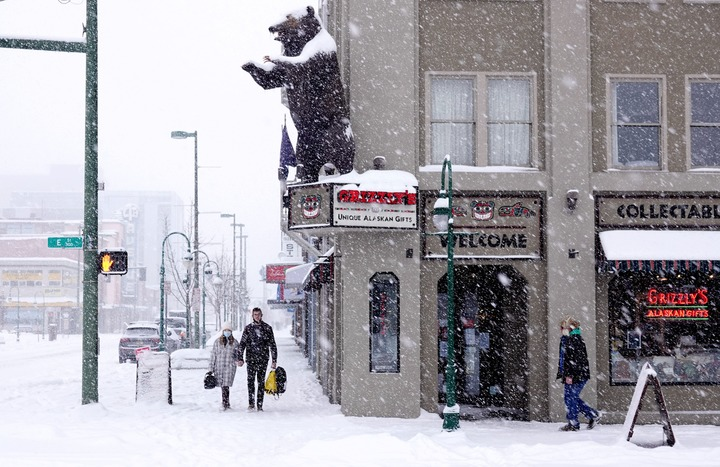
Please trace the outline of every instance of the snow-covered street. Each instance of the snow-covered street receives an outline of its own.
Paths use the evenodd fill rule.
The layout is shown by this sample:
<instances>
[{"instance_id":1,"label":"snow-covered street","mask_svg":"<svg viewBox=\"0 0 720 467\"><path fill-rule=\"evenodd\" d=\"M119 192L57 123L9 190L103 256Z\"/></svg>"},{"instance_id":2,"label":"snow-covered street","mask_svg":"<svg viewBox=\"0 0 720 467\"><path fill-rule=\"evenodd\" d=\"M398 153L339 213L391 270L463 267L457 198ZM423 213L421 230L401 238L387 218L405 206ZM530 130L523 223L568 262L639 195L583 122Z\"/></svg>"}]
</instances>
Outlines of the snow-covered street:
<instances>
[{"instance_id":1,"label":"snow-covered street","mask_svg":"<svg viewBox=\"0 0 720 467\"><path fill-rule=\"evenodd\" d=\"M240 368L231 392L231 411L220 411L220 390L203 390L203 370L175 370L172 374L174 403L135 403L135 363L117 363L118 335L100 335L101 352L99 362L99 404L81 405L81 336L58 336L56 342L23 333L18 344L14 334L3 334L6 343L0 345L0 466L132 466L152 465L193 466L223 463L247 466L275 465L298 466L443 466L672 465L715 466L720 455L720 426L673 426L678 443L673 447L645 448L623 441L622 425L601 425L594 430L571 433L557 432L559 424L490 420L462 423L459 432L443 433L439 416L425 412L418 420L344 417L338 405L330 405L297 347L286 332L278 332L279 364L288 370L288 391L278 399L267 398L264 413L246 412L245 368ZM661 426L638 427L632 441L651 443L661 441Z\"/></svg>"}]
</instances>

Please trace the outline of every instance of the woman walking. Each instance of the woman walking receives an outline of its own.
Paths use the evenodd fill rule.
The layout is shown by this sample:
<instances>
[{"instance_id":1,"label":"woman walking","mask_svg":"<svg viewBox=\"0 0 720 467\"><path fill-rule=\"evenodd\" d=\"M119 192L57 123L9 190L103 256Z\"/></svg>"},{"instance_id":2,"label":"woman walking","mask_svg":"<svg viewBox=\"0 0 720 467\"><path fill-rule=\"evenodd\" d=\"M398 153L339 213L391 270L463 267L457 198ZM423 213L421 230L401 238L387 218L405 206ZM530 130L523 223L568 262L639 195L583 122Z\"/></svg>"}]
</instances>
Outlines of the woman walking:
<instances>
[{"instance_id":1,"label":"woman walking","mask_svg":"<svg viewBox=\"0 0 720 467\"><path fill-rule=\"evenodd\" d=\"M215 342L212 349L209 369L214 375L217 381L217 385L221 387L222 395L222 406L223 410L230 410L229 389L233 384L237 368L240 364L239 355L239 344L232 334L233 331L230 323L224 323L222 329L222 335Z\"/></svg>"},{"instance_id":2,"label":"woman walking","mask_svg":"<svg viewBox=\"0 0 720 467\"><path fill-rule=\"evenodd\" d=\"M586 347L581 334L580 323L573 318L567 318L560 323L562 336L560 340L559 357L557 379L561 379L564 384L564 400L566 407L568 423L559 429L563 431L576 431L580 428L578 416L581 412L588 420L587 429L593 429L601 416L600 412L590 406L580 398L580 394L590 377L590 371Z\"/></svg>"}]
</instances>

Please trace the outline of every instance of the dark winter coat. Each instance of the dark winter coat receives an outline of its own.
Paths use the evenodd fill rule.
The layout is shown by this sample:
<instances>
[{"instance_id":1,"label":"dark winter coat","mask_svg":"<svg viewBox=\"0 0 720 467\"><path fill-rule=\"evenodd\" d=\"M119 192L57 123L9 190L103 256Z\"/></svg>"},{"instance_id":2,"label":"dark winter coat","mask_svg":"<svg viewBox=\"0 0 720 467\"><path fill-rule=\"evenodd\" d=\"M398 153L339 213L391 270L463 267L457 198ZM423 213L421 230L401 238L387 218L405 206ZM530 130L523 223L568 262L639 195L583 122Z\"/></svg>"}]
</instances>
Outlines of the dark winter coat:
<instances>
[{"instance_id":1,"label":"dark winter coat","mask_svg":"<svg viewBox=\"0 0 720 467\"><path fill-rule=\"evenodd\" d=\"M245 360L250 364L267 364L271 355L273 363L277 361L277 348L272 327L263 321L257 322L254 321L245 327L240 341L239 350L239 355L242 360L245 353Z\"/></svg>"},{"instance_id":2,"label":"dark winter coat","mask_svg":"<svg viewBox=\"0 0 720 467\"><path fill-rule=\"evenodd\" d=\"M571 377L574 383L590 380L590 372L586 346L582 337L579 329L574 329L569 336L563 336L560 341L559 352L559 358L557 378L562 379L567 377Z\"/></svg>"},{"instance_id":3,"label":"dark winter coat","mask_svg":"<svg viewBox=\"0 0 720 467\"><path fill-rule=\"evenodd\" d=\"M239 348L239 344L232 334L229 339L222 336L215 341L211 353L211 357L209 371L212 371L217 380L217 386L224 387L229 387L233 385L235 375L237 368L236 364L240 358Z\"/></svg>"}]
</instances>

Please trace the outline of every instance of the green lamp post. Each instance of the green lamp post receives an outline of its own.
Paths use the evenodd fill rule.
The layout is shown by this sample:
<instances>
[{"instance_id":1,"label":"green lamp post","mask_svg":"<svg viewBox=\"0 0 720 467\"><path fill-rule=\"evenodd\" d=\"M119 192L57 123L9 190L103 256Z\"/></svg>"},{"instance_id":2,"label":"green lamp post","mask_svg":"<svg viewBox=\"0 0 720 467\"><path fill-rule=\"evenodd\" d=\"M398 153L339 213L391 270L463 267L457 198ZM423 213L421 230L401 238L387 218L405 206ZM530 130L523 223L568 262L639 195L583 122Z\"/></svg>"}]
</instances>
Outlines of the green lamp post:
<instances>
[{"instance_id":1,"label":"green lamp post","mask_svg":"<svg viewBox=\"0 0 720 467\"><path fill-rule=\"evenodd\" d=\"M219 271L219 264L215 261L209 260L209 257L202 267L203 271L202 300L202 331L201 329L202 337L201 348L205 349L206 345L206 294L207 296L206 290L205 277L209 275L214 275L212 269L208 268L209 263L214 263L217 271ZM213 276L213 284L216 288L218 284L218 279L221 286L222 280L217 276Z\"/></svg>"},{"instance_id":2,"label":"green lamp post","mask_svg":"<svg viewBox=\"0 0 720 467\"><path fill-rule=\"evenodd\" d=\"M452 168L449 155L444 158L441 176L441 189L433 210L433 222L438 231L447 233L447 324L448 332L445 380L446 394L446 405L443 411L443 431L456 431L459 427L459 407L456 402L455 345L454 347L455 333L454 298L454 242L452 202Z\"/></svg>"},{"instance_id":3,"label":"green lamp post","mask_svg":"<svg viewBox=\"0 0 720 467\"><path fill-rule=\"evenodd\" d=\"M188 271L192 266L193 259L190 253L190 240L184 233L178 232L170 232L163 240L161 250L160 277L160 343L159 350L164 352L165 348L165 292L164 288L165 280L165 268L164 264L165 248L166 241L173 235L179 235L185 238L188 246L187 253L182 260Z\"/></svg>"},{"instance_id":4,"label":"green lamp post","mask_svg":"<svg viewBox=\"0 0 720 467\"><path fill-rule=\"evenodd\" d=\"M192 255L199 253L203 254L206 259L202 266L203 273L202 286L202 300L201 304L202 320L202 330L197 319L195 325L196 348L205 348L206 334L205 324L206 314L205 310L206 296L206 290L205 275L212 275L212 269L207 268L209 263L214 263L219 271L219 267L218 263L210 259L206 252L200 250L196 250L190 253Z\"/></svg>"}]
</instances>

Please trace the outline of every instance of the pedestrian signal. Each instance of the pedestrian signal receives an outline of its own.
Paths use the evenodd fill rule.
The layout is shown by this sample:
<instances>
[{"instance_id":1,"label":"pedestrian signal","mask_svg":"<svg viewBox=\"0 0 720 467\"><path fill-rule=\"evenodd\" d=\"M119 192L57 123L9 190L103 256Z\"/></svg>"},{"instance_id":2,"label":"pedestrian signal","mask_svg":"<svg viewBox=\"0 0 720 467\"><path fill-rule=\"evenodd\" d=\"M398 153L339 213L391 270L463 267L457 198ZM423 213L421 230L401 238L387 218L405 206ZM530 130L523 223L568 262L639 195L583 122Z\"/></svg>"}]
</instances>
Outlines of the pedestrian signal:
<instances>
[{"instance_id":1,"label":"pedestrian signal","mask_svg":"<svg viewBox=\"0 0 720 467\"><path fill-rule=\"evenodd\" d=\"M124 250L104 250L98 253L98 273L106 275L125 275L128 271L128 253Z\"/></svg>"}]
</instances>

